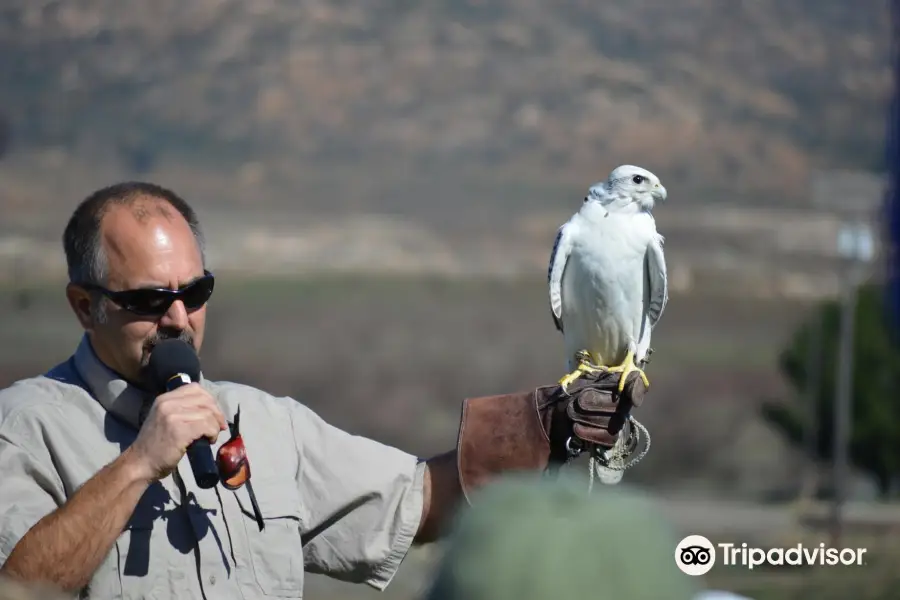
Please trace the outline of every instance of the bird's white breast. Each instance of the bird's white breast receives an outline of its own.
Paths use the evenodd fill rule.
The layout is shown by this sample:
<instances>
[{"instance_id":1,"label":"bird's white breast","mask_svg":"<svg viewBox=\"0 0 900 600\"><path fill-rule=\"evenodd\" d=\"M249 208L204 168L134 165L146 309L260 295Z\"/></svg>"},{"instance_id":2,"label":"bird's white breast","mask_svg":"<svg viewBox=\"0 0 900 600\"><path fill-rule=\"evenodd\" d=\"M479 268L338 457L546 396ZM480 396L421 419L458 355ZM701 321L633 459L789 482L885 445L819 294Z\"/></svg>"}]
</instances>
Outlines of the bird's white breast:
<instances>
[{"instance_id":1,"label":"bird's white breast","mask_svg":"<svg viewBox=\"0 0 900 600\"><path fill-rule=\"evenodd\" d=\"M601 363L609 365L620 363L624 358L630 342L636 343L640 335L645 309L645 299L648 294L644 264L648 245L657 234L654 220L648 214L622 215L611 214L597 218L586 217L580 214L572 219L577 228L562 283L562 320L564 324L564 338L568 357L582 349L588 349Z\"/></svg>"}]
</instances>

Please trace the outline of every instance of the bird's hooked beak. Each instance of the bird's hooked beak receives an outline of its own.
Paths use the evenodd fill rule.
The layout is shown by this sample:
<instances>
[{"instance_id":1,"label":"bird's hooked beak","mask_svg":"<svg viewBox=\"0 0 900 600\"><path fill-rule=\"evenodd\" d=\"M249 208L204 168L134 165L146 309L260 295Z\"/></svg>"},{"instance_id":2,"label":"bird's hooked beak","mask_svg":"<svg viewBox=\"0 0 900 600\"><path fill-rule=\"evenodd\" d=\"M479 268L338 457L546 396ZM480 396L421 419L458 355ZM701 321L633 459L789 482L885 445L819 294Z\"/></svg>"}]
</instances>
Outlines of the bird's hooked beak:
<instances>
[{"instance_id":1,"label":"bird's hooked beak","mask_svg":"<svg viewBox=\"0 0 900 600\"><path fill-rule=\"evenodd\" d=\"M667 192L666 188L659 183L656 183L651 193L651 194L655 201L660 202L665 201L667 197Z\"/></svg>"}]
</instances>

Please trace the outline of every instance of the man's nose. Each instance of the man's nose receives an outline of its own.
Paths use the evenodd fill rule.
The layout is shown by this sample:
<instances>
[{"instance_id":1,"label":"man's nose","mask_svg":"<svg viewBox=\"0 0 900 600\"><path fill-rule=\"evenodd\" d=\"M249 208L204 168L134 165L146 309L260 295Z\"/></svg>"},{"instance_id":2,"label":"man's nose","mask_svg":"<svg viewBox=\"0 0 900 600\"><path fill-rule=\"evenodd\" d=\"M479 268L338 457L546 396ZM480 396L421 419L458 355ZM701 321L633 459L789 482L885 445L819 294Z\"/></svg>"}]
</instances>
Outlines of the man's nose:
<instances>
[{"instance_id":1,"label":"man's nose","mask_svg":"<svg viewBox=\"0 0 900 600\"><path fill-rule=\"evenodd\" d=\"M186 308L181 300L175 300L170 306L159 322L160 327L175 329L180 331L185 330L188 326L188 314Z\"/></svg>"}]
</instances>

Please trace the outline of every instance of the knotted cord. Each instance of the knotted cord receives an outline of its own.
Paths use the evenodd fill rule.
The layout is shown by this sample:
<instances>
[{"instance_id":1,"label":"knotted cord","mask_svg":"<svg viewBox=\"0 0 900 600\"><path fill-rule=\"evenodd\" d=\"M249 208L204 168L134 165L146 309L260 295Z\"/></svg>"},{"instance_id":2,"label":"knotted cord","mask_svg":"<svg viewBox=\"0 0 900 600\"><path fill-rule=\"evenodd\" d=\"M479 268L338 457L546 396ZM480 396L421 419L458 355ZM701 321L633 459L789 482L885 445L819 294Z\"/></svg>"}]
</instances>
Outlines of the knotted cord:
<instances>
[{"instance_id":1,"label":"knotted cord","mask_svg":"<svg viewBox=\"0 0 900 600\"><path fill-rule=\"evenodd\" d=\"M605 452L595 444L589 444L589 484L588 493L592 492L595 474L602 479L603 475L601 469L616 471L624 471L641 461L649 451L651 444L651 438L649 432L645 426L629 415L630 430L627 435L620 435L613 447ZM640 444L641 436L646 439L644 447L639 453L633 454Z\"/></svg>"}]
</instances>

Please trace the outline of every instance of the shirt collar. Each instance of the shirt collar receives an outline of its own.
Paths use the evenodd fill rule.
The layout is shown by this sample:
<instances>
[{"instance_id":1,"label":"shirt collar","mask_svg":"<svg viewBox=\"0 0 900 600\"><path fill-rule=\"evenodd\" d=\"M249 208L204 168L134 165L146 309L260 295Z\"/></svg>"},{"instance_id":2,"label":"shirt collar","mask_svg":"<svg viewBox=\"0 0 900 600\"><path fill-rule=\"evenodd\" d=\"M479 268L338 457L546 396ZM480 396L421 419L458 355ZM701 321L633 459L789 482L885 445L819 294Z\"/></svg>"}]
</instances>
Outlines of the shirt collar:
<instances>
[{"instance_id":1,"label":"shirt collar","mask_svg":"<svg viewBox=\"0 0 900 600\"><path fill-rule=\"evenodd\" d=\"M96 354L88 337L85 333L74 355L74 366L89 390L106 410L136 429L140 429L140 416L143 408L154 400L155 395L132 384L103 363ZM199 382L204 383L202 373Z\"/></svg>"}]
</instances>

